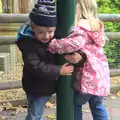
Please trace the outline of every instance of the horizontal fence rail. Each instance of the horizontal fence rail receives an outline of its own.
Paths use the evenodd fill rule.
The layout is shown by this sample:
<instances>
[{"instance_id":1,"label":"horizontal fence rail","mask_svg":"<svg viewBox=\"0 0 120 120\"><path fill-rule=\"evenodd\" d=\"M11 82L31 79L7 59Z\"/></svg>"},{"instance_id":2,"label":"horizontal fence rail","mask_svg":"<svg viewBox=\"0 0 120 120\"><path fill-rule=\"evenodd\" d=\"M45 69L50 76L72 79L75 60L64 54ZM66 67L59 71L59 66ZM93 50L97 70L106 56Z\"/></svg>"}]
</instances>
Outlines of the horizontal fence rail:
<instances>
[{"instance_id":1,"label":"horizontal fence rail","mask_svg":"<svg viewBox=\"0 0 120 120\"><path fill-rule=\"evenodd\" d=\"M120 40L120 32L105 32L105 34L109 39L110 40Z\"/></svg>"},{"instance_id":2,"label":"horizontal fence rail","mask_svg":"<svg viewBox=\"0 0 120 120\"><path fill-rule=\"evenodd\" d=\"M6 45L15 44L16 38L16 36L0 36L0 45Z\"/></svg>"},{"instance_id":3,"label":"horizontal fence rail","mask_svg":"<svg viewBox=\"0 0 120 120\"><path fill-rule=\"evenodd\" d=\"M110 77L113 77L120 76L120 69L111 69L110 72Z\"/></svg>"},{"instance_id":4,"label":"horizontal fence rail","mask_svg":"<svg viewBox=\"0 0 120 120\"><path fill-rule=\"evenodd\" d=\"M9 81L5 82L0 82L0 90L16 89L21 88L22 88L22 84L21 80L17 80L13 81Z\"/></svg>"},{"instance_id":5,"label":"horizontal fence rail","mask_svg":"<svg viewBox=\"0 0 120 120\"><path fill-rule=\"evenodd\" d=\"M0 83L0 90L5 90L18 88L22 88L21 80L15 80L15 81L1 82ZM110 75L111 77L120 76L120 69L112 69L114 70L110 70Z\"/></svg>"},{"instance_id":6,"label":"horizontal fence rail","mask_svg":"<svg viewBox=\"0 0 120 120\"><path fill-rule=\"evenodd\" d=\"M29 20L28 15L29 14L0 14L0 23L21 23L25 22Z\"/></svg>"},{"instance_id":7,"label":"horizontal fence rail","mask_svg":"<svg viewBox=\"0 0 120 120\"><path fill-rule=\"evenodd\" d=\"M15 44L16 38L16 36L0 36L0 45L14 44ZM107 32L105 33L106 35L109 39L110 40L120 40L120 32Z\"/></svg>"},{"instance_id":8,"label":"horizontal fence rail","mask_svg":"<svg viewBox=\"0 0 120 120\"><path fill-rule=\"evenodd\" d=\"M98 16L100 17L98 18L105 22L120 22L120 14L99 14Z\"/></svg>"},{"instance_id":9,"label":"horizontal fence rail","mask_svg":"<svg viewBox=\"0 0 120 120\"><path fill-rule=\"evenodd\" d=\"M0 23L21 23L25 22L29 20L29 18L28 14L0 14ZM120 14L99 14L98 16L102 21L107 22L120 22Z\"/></svg>"}]
</instances>

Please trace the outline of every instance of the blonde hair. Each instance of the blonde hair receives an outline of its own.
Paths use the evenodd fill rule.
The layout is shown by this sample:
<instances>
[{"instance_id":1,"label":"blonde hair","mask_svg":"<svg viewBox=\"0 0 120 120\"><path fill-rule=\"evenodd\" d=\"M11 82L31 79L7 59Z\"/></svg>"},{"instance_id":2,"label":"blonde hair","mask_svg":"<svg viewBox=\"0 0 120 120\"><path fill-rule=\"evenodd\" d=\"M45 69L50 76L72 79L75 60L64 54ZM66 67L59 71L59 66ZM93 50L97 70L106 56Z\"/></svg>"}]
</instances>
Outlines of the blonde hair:
<instances>
[{"instance_id":1,"label":"blonde hair","mask_svg":"<svg viewBox=\"0 0 120 120\"><path fill-rule=\"evenodd\" d=\"M76 9L76 17L77 15L76 22L77 22L81 19L87 19L89 22L91 29L95 31L99 29L100 27L99 20L97 16L97 14L98 8L96 0L77 0L77 2L76 6L77 4Z\"/></svg>"}]
</instances>

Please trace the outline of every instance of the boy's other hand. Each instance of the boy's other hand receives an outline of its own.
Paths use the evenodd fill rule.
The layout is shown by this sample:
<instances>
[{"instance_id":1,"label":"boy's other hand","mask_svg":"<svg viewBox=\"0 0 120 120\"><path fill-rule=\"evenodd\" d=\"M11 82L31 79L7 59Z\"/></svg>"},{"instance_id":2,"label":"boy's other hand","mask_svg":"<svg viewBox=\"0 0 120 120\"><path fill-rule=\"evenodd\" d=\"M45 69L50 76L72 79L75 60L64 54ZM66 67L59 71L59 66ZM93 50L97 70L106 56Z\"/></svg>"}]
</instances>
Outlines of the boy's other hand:
<instances>
[{"instance_id":1,"label":"boy's other hand","mask_svg":"<svg viewBox=\"0 0 120 120\"><path fill-rule=\"evenodd\" d=\"M82 59L82 57L79 53L75 52L74 53L70 55L66 55L65 58L68 62L75 64L80 62Z\"/></svg>"},{"instance_id":2,"label":"boy's other hand","mask_svg":"<svg viewBox=\"0 0 120 120\"><path fill-rule=\"evenodd\" d=\"M73 70L74 72L74 67L71 65L68 66L68 63L66 63L62 65L60 71L60 75L68 75L66 76L72 75Z\"/></svg>"}]
</instances>

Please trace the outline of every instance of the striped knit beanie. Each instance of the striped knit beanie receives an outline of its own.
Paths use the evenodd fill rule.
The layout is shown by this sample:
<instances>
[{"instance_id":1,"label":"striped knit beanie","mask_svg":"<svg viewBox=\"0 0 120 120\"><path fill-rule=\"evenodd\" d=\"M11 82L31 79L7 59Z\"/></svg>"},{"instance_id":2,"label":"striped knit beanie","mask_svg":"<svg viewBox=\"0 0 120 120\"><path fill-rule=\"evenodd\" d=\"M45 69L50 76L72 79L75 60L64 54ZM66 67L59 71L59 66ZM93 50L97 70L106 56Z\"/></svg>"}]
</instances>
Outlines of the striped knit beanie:
<instances>
[{"instance_id":1,"label":"striped knit beanie","mask_svg":"<svg viewBox=\"0 0 120 120\"><path fill-rule=\"evenodd\" d=\"M52 27L56 26L57 21L56 18L57 20L56 15L56 7L55 0L38 0L37 4L35 4L34 8L32 10L29 15L29 17L33 23L35 23L37 25L47 27Z\"/></svg>"}]
</instances>

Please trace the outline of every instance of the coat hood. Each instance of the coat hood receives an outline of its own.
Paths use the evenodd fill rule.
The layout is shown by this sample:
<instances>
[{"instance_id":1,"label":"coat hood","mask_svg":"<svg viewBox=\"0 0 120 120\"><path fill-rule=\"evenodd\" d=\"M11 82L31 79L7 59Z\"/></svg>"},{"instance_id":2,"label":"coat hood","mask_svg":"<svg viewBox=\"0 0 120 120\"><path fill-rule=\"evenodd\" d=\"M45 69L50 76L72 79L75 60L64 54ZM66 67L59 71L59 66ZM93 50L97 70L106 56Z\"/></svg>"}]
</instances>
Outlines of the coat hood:
<instances>
[{"instance_id":1,"label":"coat hood","mask_svg":"<svg viewBox=\"0 0 120 120\"><path fill-rule=\"evenodd\" d=\"M20 38L23 38L28 37L33 38L34 36L34 34L31 27L29 23L26 23L22 25L19 30L18 33L16 41L20 40Z\"/></svg>"},{"instance_id":2,"label":"coat hood","mask_svg":"<svg viewBox=\"0 0 120 120\"><path fill-rule=\"evenodd\" d=\"M107 38L104 33L104 26L102 24L100 28L98 31L88 31L88 33L89 35L98 46L103 47L105 44L105 40L106 42Z\"/></svg>"}]
</instances>

